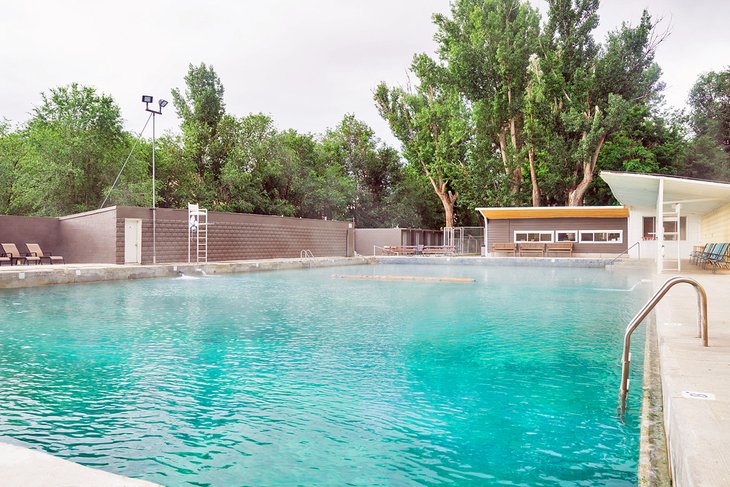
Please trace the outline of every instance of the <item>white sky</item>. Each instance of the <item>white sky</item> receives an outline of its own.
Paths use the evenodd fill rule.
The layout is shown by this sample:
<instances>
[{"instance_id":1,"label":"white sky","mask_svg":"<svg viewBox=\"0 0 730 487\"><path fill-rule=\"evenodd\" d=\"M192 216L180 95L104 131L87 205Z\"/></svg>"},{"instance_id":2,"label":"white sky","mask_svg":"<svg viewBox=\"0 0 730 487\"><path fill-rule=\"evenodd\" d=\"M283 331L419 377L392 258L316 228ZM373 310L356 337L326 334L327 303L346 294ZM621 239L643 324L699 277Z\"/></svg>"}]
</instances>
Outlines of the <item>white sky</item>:
<instances>
[{"instance_id":1,"label":"white sky","mask_svg":"<svg viewBox=\"0 0 730 487\"><path fill-rule=\"evenodd\" d=\"M121 108L127 130L140 131L146 119L141 94L169 99L172 87L181 87L190 62L212 64L223 82L228 113L240 116L257 111L270 114L279 128L318 133L336 125L349 112L368 123L384 141L396 143L374 106L371 93L381 79L392 85L406 83L406 71L415 52L434 52L432 12L449 12L449 0L130 0L114 2L95 0L0 0L0 116L18 124L27 120L33 107L40 103L40 92L76 81L113 96ZM672 34L660 47L656 58L663 71L668 105L683 107L689 90L699 73L722 69L730 63L730 0L603 0L600 10L601 24L595 36L600 40L623 21L638 22L643 7L671 28ZM158 132L178 129L178 121L171 103L158 121ZM533 0L544 13L545 0Z\"/></svg>"}]
</instances>

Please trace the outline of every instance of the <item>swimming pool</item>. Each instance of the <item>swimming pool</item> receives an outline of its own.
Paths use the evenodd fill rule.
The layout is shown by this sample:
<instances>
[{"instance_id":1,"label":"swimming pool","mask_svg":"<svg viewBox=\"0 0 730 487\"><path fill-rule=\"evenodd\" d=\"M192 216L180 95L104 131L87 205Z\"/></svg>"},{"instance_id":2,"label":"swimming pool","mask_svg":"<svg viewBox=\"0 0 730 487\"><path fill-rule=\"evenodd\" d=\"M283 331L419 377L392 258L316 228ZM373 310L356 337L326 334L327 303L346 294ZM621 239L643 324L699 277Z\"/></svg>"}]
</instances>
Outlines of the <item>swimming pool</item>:
<instances>
[{"instance_id":1,"label":"swimming pool","mask_svg":"<svg viewBox=\"0 0 730 487\"><path fill-rule=\"evenodd\" d=\"M639 274L591 269L379 265L324 269L7 290L0 293L0 440L37 448L89 466L171 485L413 485L417 484L594 485L635 485L638 454L638 386L629 401L633 406L623 424L616 417L622 330L649 294ZM374 282L331 279L334 272L473 277L477 283ZM633 383L640 383L642 342L634 341Z\"/></svg>"}]
</instances>

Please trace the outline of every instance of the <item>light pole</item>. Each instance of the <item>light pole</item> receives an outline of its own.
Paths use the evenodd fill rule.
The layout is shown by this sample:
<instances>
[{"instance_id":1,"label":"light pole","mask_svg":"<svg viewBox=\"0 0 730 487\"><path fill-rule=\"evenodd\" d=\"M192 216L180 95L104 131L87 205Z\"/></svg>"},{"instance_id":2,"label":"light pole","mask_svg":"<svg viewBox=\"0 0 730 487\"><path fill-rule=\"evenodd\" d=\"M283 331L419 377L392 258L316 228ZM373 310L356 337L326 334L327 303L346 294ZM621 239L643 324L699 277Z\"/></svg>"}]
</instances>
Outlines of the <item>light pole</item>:
<instances>
[{"instance_id":1,"label":"light pole","mask_svg":"<svg viewBox=\"0 0 730 487\"><path fill-rule=\"evenodd\" d=\"M162 109L169 103L165 100L161 98L158 102L159 108L156 110L149 108L149 104L153 102L153 97L148 95L142 95L142 101L146 106L146 110L152 114L153 129L152 132L152 201L153 223L153 264L156 264L156 199L155 176L155 115L162 115Z\"/></svg>"}]
</instances>

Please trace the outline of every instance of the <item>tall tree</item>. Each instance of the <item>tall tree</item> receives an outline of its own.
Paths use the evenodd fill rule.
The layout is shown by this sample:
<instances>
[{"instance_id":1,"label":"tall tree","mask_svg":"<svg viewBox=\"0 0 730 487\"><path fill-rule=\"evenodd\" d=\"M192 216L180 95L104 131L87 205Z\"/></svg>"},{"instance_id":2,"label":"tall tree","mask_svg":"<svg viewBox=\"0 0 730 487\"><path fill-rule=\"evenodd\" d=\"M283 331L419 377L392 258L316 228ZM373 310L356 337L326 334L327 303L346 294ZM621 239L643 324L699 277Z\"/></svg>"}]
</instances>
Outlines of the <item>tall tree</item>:
<instances>
[{"instance_id":1,"label":"tall tree","mask_svg":"<svg viewBox=\"0 0 730 487\"><path fill-rule=\"evenodd\" d=\"M689 120L694 136L688 149L682 172L683 175L709 179L730 180L730 66L723 71L706 73L700 76L690 91L689 102L691 111Z\"/></svg>"},{"instance_id":2,"label":"tall tree","mask_svg":"<svg viewBox=\"0 0 730 487\"><path fill-rule=\"evenodd\" d=\"M224 123L225 111L225 104L223 100L224 88L219 77L212 66L202 63L198 66L191 64L184 79L186 87L184 94L178 89L172 89L173 103L182 122L181 126L184 138L184 155L196 165L199 176L211 186L217 185L220 180L221 170L226 158L225 151L221 152L221 144L215 147L214 142L220 132L219 124ZM231 124L229 119L226 123Z\"/></svg>"},{"instance_id":3,"label":"tall tree","mask_svg":"<svg viewBox=\"0 0 730 487\"><path fill-rule=\"evenodd\" d=\"M342 164L346 176L352 179L355 185L354 198L350 205L355 223L358 227L379 227L386 223L387 206L392 194L394 185L401 177L402 166L397 151L384 145L375 135L372 129L365 123L356 119L353 115L347 114L337 127L326 132L322 140L322 145L325 156L332 164Z\"/></svg>"},{"instance_id":4,"label":"tall tree","mask_svg":"<svg viewBox=\"0 0 730 487\"><path fill-rule=\"evenodd\" d=\"M582 205L587 191L593 181L600 152L608 136L620 127L632 105L649 103L661 87L659 80L660 70L653 61L656 48L661 39L655 36L649 14L645 11L638 26L623 24L621 28L609 34L605 48L601 49L591 34L598 23L598 0L549 0L549 13L540 53L541 89L551 109L545 122L552 133L548 164L552 165L550 172L557 175L564 174L563 185L567 186L566 204L573 206Z\"/></svg>"},{"instance_id":5,"label":"tall tree","mask_svg":"<svg viewBox=\"0 0 730 487\"><path fill-rule=\"evenodd\" d=\"M428 56L416 56L412 68L421 81L414 92L406 91L401 88L389 88L382 82L375 91L375 101L381 115L389 124L394 134L402 143L404 157L426 175L433 189L443 205L445 227L454 227L454 208L459 194L454 183L463 173L466 167L466 157L468 144L471 139L471 128L468 115L460 95L456 90L436 82L440 70Z\"/></svg>"},{"instance_id":6,"label":"tall tree","mask_svg":"<svg viewBox=\"0 0 730 487\"><path fill-rule=\"evenodd\" d=\"M42 94L42 102L35 110L23 133L27 150L18 164L11 203L11 211L22 214L53 215L65 214L97 208L129 148L128 141L122 128L122 121L119 108L110 96L96 93L95 89L75 84L52 89L48 94Z\"/></svg>"},{"instance_id":7,"label":"tall tree","mask_svg":"<svg viewBox=\"0 0 730 487\"><path fill-rule=\"evenodd\" d=\"M528 2L520 0L459 0L452 4L451 18L438 14L433 17L439 29L435 37L439 45L439 56L445 67L446 77L442 81L454 85L472 104L476 127L476 139L477 149L471 156L488 160L492 158L495 146L502 161L504 172L509 179L513 202L518 203L526 151L522 132L524 124L523 114L525 93L529 77L527 69L531 55L536 52L539 32L539 13Z\"/></svg>"},{"instance_id":8,"label":"tall tree","mask_svg":"<svg viewBox=\"0 0 730 487\"><path fill-rule=\"evenodd\" d=\"M11 129L10 124L5 122L0 122L0 214L8 214L12 212L11 205L14 183L18 173L18 167L26 152L24 139L20 133Z\"/></svg>"},{"instance_id":9,"label":"tall tree","mask_svg":"<svg viewBox=\"0 0 730 487\"><path fill-rule=\"evenodd\" d=\"M597 164L599 170L607 170L659 174L677 174L687 147L686 128L679 113L656 113L652 106L637 104L630 108L621 127L608 136L600 153ZM585 195L586 204L597 205L617 204L610 189L601 179L596 179Z\"/></svg>"},{"instance_id":10,"label":"tall tree","mask_svg":"<svg viewBox=\"0 0 730 487\"><path fill-rule=\"evenodd\" d=\"M690 121L692 128L697 135L708 135L715 139L716 141L726 153L730 154L730 66L723 71L706 73L700 76L690 91L689 102L691 109L691 116Z\"/></svg>"}]
</instances>

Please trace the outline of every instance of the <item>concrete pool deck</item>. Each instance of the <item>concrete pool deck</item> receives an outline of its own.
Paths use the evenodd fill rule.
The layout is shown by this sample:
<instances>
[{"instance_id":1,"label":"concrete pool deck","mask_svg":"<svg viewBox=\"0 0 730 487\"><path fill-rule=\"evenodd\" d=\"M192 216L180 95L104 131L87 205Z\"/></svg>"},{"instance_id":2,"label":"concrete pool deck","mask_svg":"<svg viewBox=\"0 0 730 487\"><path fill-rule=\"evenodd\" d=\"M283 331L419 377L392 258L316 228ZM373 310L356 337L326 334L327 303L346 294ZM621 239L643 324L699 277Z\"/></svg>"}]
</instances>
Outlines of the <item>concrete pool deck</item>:
<instances>
[{"instance_id":1,"label":"concrete pool deck","mask_svg":"<svg viewBox=\"0 0 730 487\"><path fill-rule=\"evenodd\" d=\"M656 308L656 336L662 391L664 424L674 485L681 486L709 486L730 485L730 298L730 271L721 271L716 274L687 265L681 273L667 272L654 276L654 288L658 289L667 279L675 275L693 277L704 286L708 295L709 335L709 348L704 348L697 334L697 305L695 289L685 284L676 286ZM54 284L164 277L175 277L184 274L220 274L349 265L362 265L376 262L389 263L457 265L517 265L583 267L604 267L605 259L588 259L580 263L579 259L451 257L335 257L331 258L280 259L192 264L164 264L153 266L136 266L80 264L0 267L0 288L30 287ZM35 455L19 455L14 458L25 458L25 467L20 467L24 473L22 485L45 485L45 482L33 483L37 479L47 479L57 467L57 463L38 460ZM0 448L0 471L6 471L1 459L6 454ZM105 481L96 483L106 485L146 485L142 484L114 484ZM71 482L67 485L91 485L95 483ZM646 485L662 485L649 481Z\"/></svg>"},{"instance_id":2,"label":"concrete pool deck","mask_svg":"<svg viewBox=\"0 0 730 487\"><path fill-rule=\"evenodd\" d=\"M705 288L708 297L709 347L705 348L698 337L697 314L697 295L692 286L681 284L674 287L656 309L656 329L663 401L664 424L674 486L730 486L730 271L721 271L716 274L687 265L681 273L667 272L655 277L655 289L675 274L694 278Z\"/></svg>"},{"instance_id":3,"label":"concrete pool deck","mask_svg":"<svg viewBox=\"0 0 730 487\"><path fill-rule=\"evenodd\" d=\"M151 265L80 264L30 265L0 266L0 288L21 288L60 284L71 284L104 281L178 277L182 275L209 275L327 267L350 265L361 265L371 263L366 257L319 257L317 258L297 258L199 263L175 263Z\"/></svg>"},{"instance_id":4,"label":"concrete pool deck","mask_svg":"<svg viewBox=\"0 0 730 487\"><path fill-rule=\"evenodd\" d=\"M86 487L104 486L109 487L154 487L158 484L142 480L129 478L104 471L83 466L79 464L59 458L43 452L5 443L0 443L0 481L1 485L31 487L63 486Z\"/></svg>"}]
</instances>

